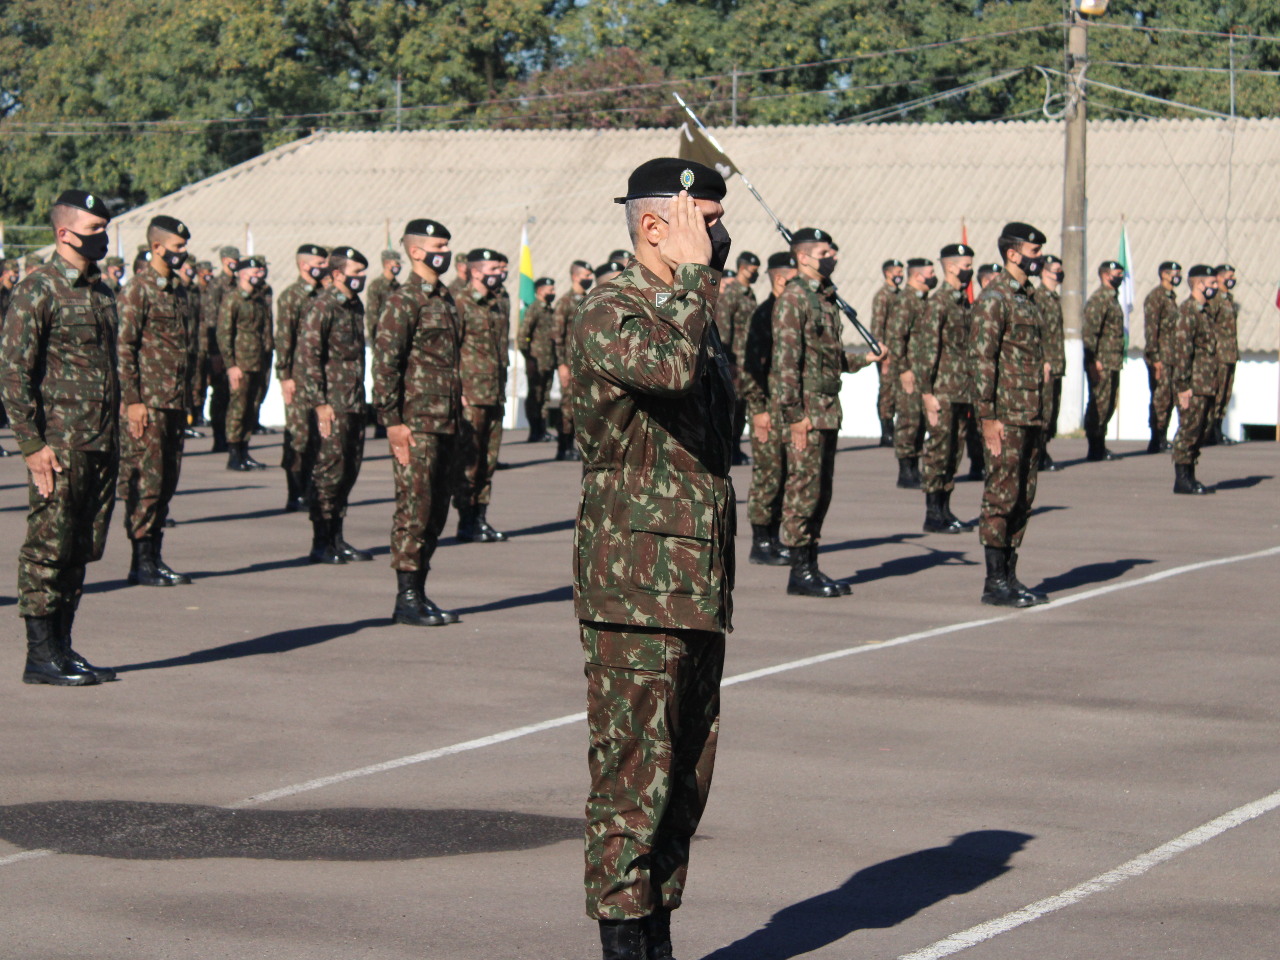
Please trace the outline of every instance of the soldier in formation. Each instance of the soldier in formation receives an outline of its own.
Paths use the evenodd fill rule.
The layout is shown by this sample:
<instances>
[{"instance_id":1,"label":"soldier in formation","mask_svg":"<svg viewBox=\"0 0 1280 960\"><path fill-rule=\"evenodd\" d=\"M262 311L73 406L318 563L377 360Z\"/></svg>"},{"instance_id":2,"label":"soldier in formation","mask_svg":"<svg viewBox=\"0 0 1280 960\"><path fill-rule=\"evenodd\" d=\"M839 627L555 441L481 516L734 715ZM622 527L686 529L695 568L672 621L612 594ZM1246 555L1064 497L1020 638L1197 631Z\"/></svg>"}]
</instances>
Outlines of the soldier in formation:
<instances>
[{"instance_id":1,"label":"soldier in formation","mask_svg":"<svg viewBox=\"0 0 1280 960\"><path fill-rule=\"evenodd\" d=\"M760 269L760 258L747 250L736 258L736 269L728 275L728 281L723 287L717 304L716 324L731 365L733 379L738 398L735 415L735 437L739 439L735 446L734 465L742 465L750 462L746 454L741 451L740 442L746 419L746 406L741 387L741 365L747 333L757 302L752 286L758 277Z\"/></svg>"},{"instance_id":2,"label":"soldier in formation","mask_svg":"<svg viewBox=\"0 0 1280 960\"><path fill-rule=\"evenodd\" d=\"M262 382L268 377L270 370L266 362L272 351L271 306L265 292L265 264L260 257L248 256L237 261L235 269L235 287L222 292L218 310L217 339L220 356L225 369L229 393L225 424L228 453L227 470L248 471L267 467L249 453L248 438L252 429L255 404L262 392Z\"/></svg>"},{"instance_id":3,"label":"soldier in formation","mask_svg":"<svg viewBox=\"0 0 1280 960\"><path fill-rule=\"evenodd\" d=\"M924 443L924 416L921 397L911 370L911 344L918 331L928 307L927 300L930 293L937 285L934 263L926 258L914 258L907 261L905 290L891 302L886 324L886 347L897 384L894 403L895 409L894 447L899 466L897 486L903 489L921 489L922 483L919 465Z\"/></svg>"},{"instance_id":4,"label":"soldier in formation","mask_svg":"<svg viewBox=\"0 0 1280 960\"><path fill-rule=\"evenodd\" d=\"M1125 270L1117 261L1108 260L1099 265L1098 272L1100 286L1089 298L1085 306L1083 332L1084 364L1089 394L1084 425L1088 446L1086 457L1089 461L1108 461L1116 458L1105 446L1106 431L1117 405L1121 370L1124 361L1125 341L1124 315L1116 294L1124 278Z\"/></svg>"},{"instance_id":5,"label":"soldier in formation","mask_svg":"<svg viewBox=\"0 0 1280 960\"><path fill-rule=\"evenodd\" d=\"M575 260L570 266L570 289L558 298L553 307L552 344L553 361L561 390L558 445L555 457L556 461L579 461L580 457L575 440L572 387L570 375L568 346L570 341L572 322L582 301L595 280L592 266L584 260Z\"/></svg>"},{"instance_id":6,"label":"soldier in formation","mask_svg":"<svg viewBox=\"0 0 1280 960\"><path fill-rule=\"evenodd\" d=\"M1182 266L1175 261L1164 261L1158 268L1158 283L1146 296L1143 303L1144 323L1144 357L1150 394L1149 415L1150 440L1147 453L1158 453L1170 449L1167 436L1173 406L1171 378L1166 358L1170 353L1179 311L1176 289L1182 282Z\"/></svg>"},{"instance_id":7,"label":"soldier in formation","mask_svg":"<svg viewBox=\"0 0 1280 960\"><path fill-rule=\"evenodd\" d=\"M525 309L518 328L517 345L525 361L527 391L525 405L526 418L529 425L528 442L533 443L553 440L547 429L546 414L547 399L555 373L553 340L555 317L552 307L556 297L555 278L541 277L534 282L534 299Z\"/></svg>"},{"instance_id":8,"label":"soldier in formation","mask_svg":"<svg viewBox=\"0 0 1280 960\"><path fill-rule=\"evenodd\" d=\"M13 291L18 281L20 265L16 259L5 259L0 261L0 334L2 334L4 321L13 295ZM0 402L0 427L9 427L9 419L2 402ZM10 456L10 451L0 444L0 458Z\"/></svg>"},{"instance_id":9,"label":"soldier in formation","mask_svg":"<svg viewBox=\"0 0 1280 960\"><path fill-rule=\"evenodd\" d=\"M104 279L114 294L118 295L123 291L124 259L118 256L109 256L102 261L102 268Z\"/></svg>"},{"instance_id":10,"label":"soldier in formation","mask_svg":"<svg viewBox=\"0 0 1280 960\"><path fill-rule=\"evenodd\" d=\"M1215 272L1218 293L1209 301L1210 309L1217 331L1217 357L1220 368L1218 380L1218 390L1211 413L1206 445L1231 445L1237 442L1223 432L1223 423L1227 413L1234 385L1235 367L1239 360L1237 307L1232 292L1236 283L1235 268L1229 264L1223 264L1216 267Z\"/></svg>"},{"instance_id":11,"label":"soldier in formation","mask_svg":"<svg viewBox=\"0 0 1280 960\"><path fill-rule=\"evenodd\" d=\"M1201 483L1195 474L1201 448L1211 428L1210 420L1221 392L1222 364L1218 348L1221 327L1210 306L1219 294L1218 274L1211 266L1200 264L1192 267L1188 273L1190 295L1180 306L1169 352L1171 383L1179 409L1179 425L1173 445L1172 456L1175 473L1174 494L1204 495L1216 492Z\"/></svg>"},{"instance_id":12,"label":"soldier in formation","mask_svg":"<svg viewBox=\"0 0 1280 960\"><path fill-rule=\"evenodd\" d=\"M1062 383L1066 368L1065 333L1059 290L1065 276L1062 260L1056 256L1046 255L1039 288L1035 292L1035 300L1041 316L1041 340L1046 362L1049 367L1049 377L1044 390L1043 424L1041 430L1038 470L1048 472L1056 472L1060 469L1048 452L1048 443L1056 437L1061 403Z\"/></svg>"},{"instance_id":13,"label":"soldier in formation","mask_svg":"<svg viewBox=\"0 0 1280 960\"><path fill-rule=\"evenodd\" d=\"M312 436L310 410L298 399L298 384L294 371L301 321L322 291L320 281L327 271L329 253L327 249L309 242L298 247L295 254L298 277L281 295L276 305L274 338L276 376L280 384L286 419L282 449L282 467L286 475L287 492L285 510L296 513L307 507L315 440Z\"/></svg>"},{"instance_id":14,"label":"soldier in formation","mask_svg":"<svg viewBox=\"0 0 1280 960\"><path fill-rule=\"evenodd\" d=\"M887 336L887 324L890 307L899 293L905 278L905 266L899 259L885 260L881 268L883 283L873 298L870 331L877 342L885 343ZM888 356L876 365L879 381L877 411L881 429L880 447L893 447L895 410L896 380L891 371L892 358Z\"/></svg>"},{"instance_id":15,"label":"soldier in formation","mask_svg":"<svg viewBox=\"0 0 1280 960\"><path fill-rule=\"evenodd\" d=\"M239 248L233 246L224 246L219 251L220 274L210 282L206 290L206 298L202 311L207 332L210 380L209 419L214 438L212 453L228 452L226 429L226 418L230 403L230 386L227 374L227 364L219 345L218 328L220 320L222 301L237 289L236 271L240 258Z\"/></svg>"}]
</instances>

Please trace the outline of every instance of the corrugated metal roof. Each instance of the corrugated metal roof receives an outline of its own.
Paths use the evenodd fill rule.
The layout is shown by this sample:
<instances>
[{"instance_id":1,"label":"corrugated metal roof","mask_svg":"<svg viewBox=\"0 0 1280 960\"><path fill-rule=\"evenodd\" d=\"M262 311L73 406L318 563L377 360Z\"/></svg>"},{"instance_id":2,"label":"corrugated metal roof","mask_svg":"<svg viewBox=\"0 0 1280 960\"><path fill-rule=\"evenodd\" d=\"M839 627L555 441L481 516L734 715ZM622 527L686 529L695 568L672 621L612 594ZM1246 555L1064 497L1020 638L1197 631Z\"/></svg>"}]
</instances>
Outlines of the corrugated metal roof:
<instances>
[{"instance_id":1,"label":"corrugated metal roof","mask_svg":"<svg viewBox=\"0 0 1280 960\"><path fill-rule=\"evenodd\" d=\"M456 251L490 245L517 257L520 231L527 217L535 271L565 278L571 259L601 260L612 249L628 246L621 209L612 203L631 169L646 158L675 152L676 131L425 131L394 133L319 133L285 146L123 215L118 221L124 251L132 252L151 216L160 211L182 218L193 231L193 248L206 257L226 242L243 246L246 227L252 228L256 252L268 255L278 288L293 276L292 253L301 242L349 243L374 256L410 217L429 216L450 226ZM789 226L823 226L842 247L836 280L851 303L864 310L879 283L878 264L888 257L935 256L941 246L958 240L963 220L981 261L996 259L995 234L1011 218L1033 222L1056 240L1061 230L1062 125L1048 122L735 128L715 131L725 148ZM1241 347L1254 352L1277 349L1275 250L1280 249L1280 120L1091 121L1088 146L1089 264L1117 256L1122 220L1128 227L1140 297L1156 282L1156 265L1164 259L1216 263L1229 259L1238 267ZM725 204L735 251L773 252L781 243L763 212L735 177ZM1134 346L1141 346L1141 322L1134 324Z\"/></svg>"}]
</instances>

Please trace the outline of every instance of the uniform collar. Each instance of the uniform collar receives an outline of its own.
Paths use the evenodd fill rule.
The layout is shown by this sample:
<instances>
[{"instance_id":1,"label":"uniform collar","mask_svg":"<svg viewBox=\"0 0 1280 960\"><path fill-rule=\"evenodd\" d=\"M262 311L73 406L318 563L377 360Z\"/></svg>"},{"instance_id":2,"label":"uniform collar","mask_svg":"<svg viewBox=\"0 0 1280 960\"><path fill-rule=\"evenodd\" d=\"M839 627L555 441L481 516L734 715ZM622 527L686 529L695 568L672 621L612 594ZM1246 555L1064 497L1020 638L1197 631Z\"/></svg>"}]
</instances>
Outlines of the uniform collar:
<instances>
[{"instance_id":1,"label":"uniform collar","mask_svg":"<svg viewBox=\"0 0 1280 960\"><path fill-rule=\"evenodd\" d=\"M49 265L55 267L62 276L74 285L82 279L88 285L92 285L102 276L101 271L95 262L89 261L84 271L80 271L68 262L65 258L58 254L53 257Z\"/></svg>"},{"instance_id":2,"label":"uniform collar","mask_svg":"<svg viewBox=\"0 0 1280 960\"><path fill-rule=\"evenodd\" d=\"M1007 290L1025 295L1031 292L1032 286L1029 278L1025 283L1020 283L1013 278L1006 269L1002 269L992 284L998 284Z\"/></svg>"}]
</instances>

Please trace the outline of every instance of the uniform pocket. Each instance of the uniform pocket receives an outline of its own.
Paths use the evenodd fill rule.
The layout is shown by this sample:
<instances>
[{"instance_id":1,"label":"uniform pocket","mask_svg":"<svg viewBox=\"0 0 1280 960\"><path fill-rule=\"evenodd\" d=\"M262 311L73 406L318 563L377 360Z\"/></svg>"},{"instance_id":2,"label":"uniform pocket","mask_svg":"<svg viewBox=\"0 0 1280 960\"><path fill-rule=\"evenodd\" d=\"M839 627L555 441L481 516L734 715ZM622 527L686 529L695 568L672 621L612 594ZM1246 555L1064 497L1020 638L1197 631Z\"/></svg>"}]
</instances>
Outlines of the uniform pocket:
<instances>
[{"instance_id":1,"label":"uniform pocket","mask_svg":"<svg viewBox=\"0 0 1280 960\"><path fill-rule=\"evenodd\" d=\"M638 495L632 498L629 513L629 525L631 533L631 582L637 589L654 593L693 596L709 594L712 564L712 537L715 515L714 504L685 499Z\"/></svg>"}]
</instances>

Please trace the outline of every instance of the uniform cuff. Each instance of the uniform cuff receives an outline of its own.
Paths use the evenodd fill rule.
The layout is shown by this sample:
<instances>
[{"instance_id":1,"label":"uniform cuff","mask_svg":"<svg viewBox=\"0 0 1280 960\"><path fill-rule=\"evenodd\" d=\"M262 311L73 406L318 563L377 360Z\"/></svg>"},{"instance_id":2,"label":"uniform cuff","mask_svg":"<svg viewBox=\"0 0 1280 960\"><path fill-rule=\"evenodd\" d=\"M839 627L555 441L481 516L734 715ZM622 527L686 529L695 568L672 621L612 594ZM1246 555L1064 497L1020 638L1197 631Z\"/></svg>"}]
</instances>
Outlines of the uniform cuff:
<instances>
[{"instance_id":1,"label":"uniform cuff","mask_svg":"<svg viewBox=\"0 0 1280 960\"><path fill-rule=\"evenodd\" d=\"M40 437L33 438L19 441L19 448L24 457L30 456L42 449L48 444Z\"/></svg>"},{"instance_id":2,"label":"uniform cuff","mask_svg":"<svg viewBox=\"0 0 1280 960\"><path fill-rule=\"evenodd\" d=\"M978 419L983 420L992 420L996 419L995 405L991 402L985 401L978 401L975 405L975 414Z\"/></svg>"},{"instance_id":3,"label":"uniform cuff","mask_svg":"<svg viewBox=\"0 0 1280 960\"><path fill-rule=\"evenodd\" d=\"M719 280L720 274L705 265L690 263L679 264L676 269L674 286L679 290L698 293L708 300L713 300L718 296Z\"/></svg>"},{"instance_id":4,"label":"uniform cuff","mask_svg":"<svg viewBox=\"0 0 1280 960\"><path fill-rule=\"evenodd\" d=\"M780 405L780 416L785 423L795 423L799 422L805 418L805 413L803 404L799 403L789 403Z\"/></svg>"},{"instance_id":5,"label":"uniform cuff","mask_svg":"<svg viewBox=\"0 0 1280 960\"><path fill-rule=\"evenodd\" d=\"M377 410L377 417L378 423L385 427L393 427L403 425L403 419L399 411L389 411Z\"/></svg>"}]
</instances>

